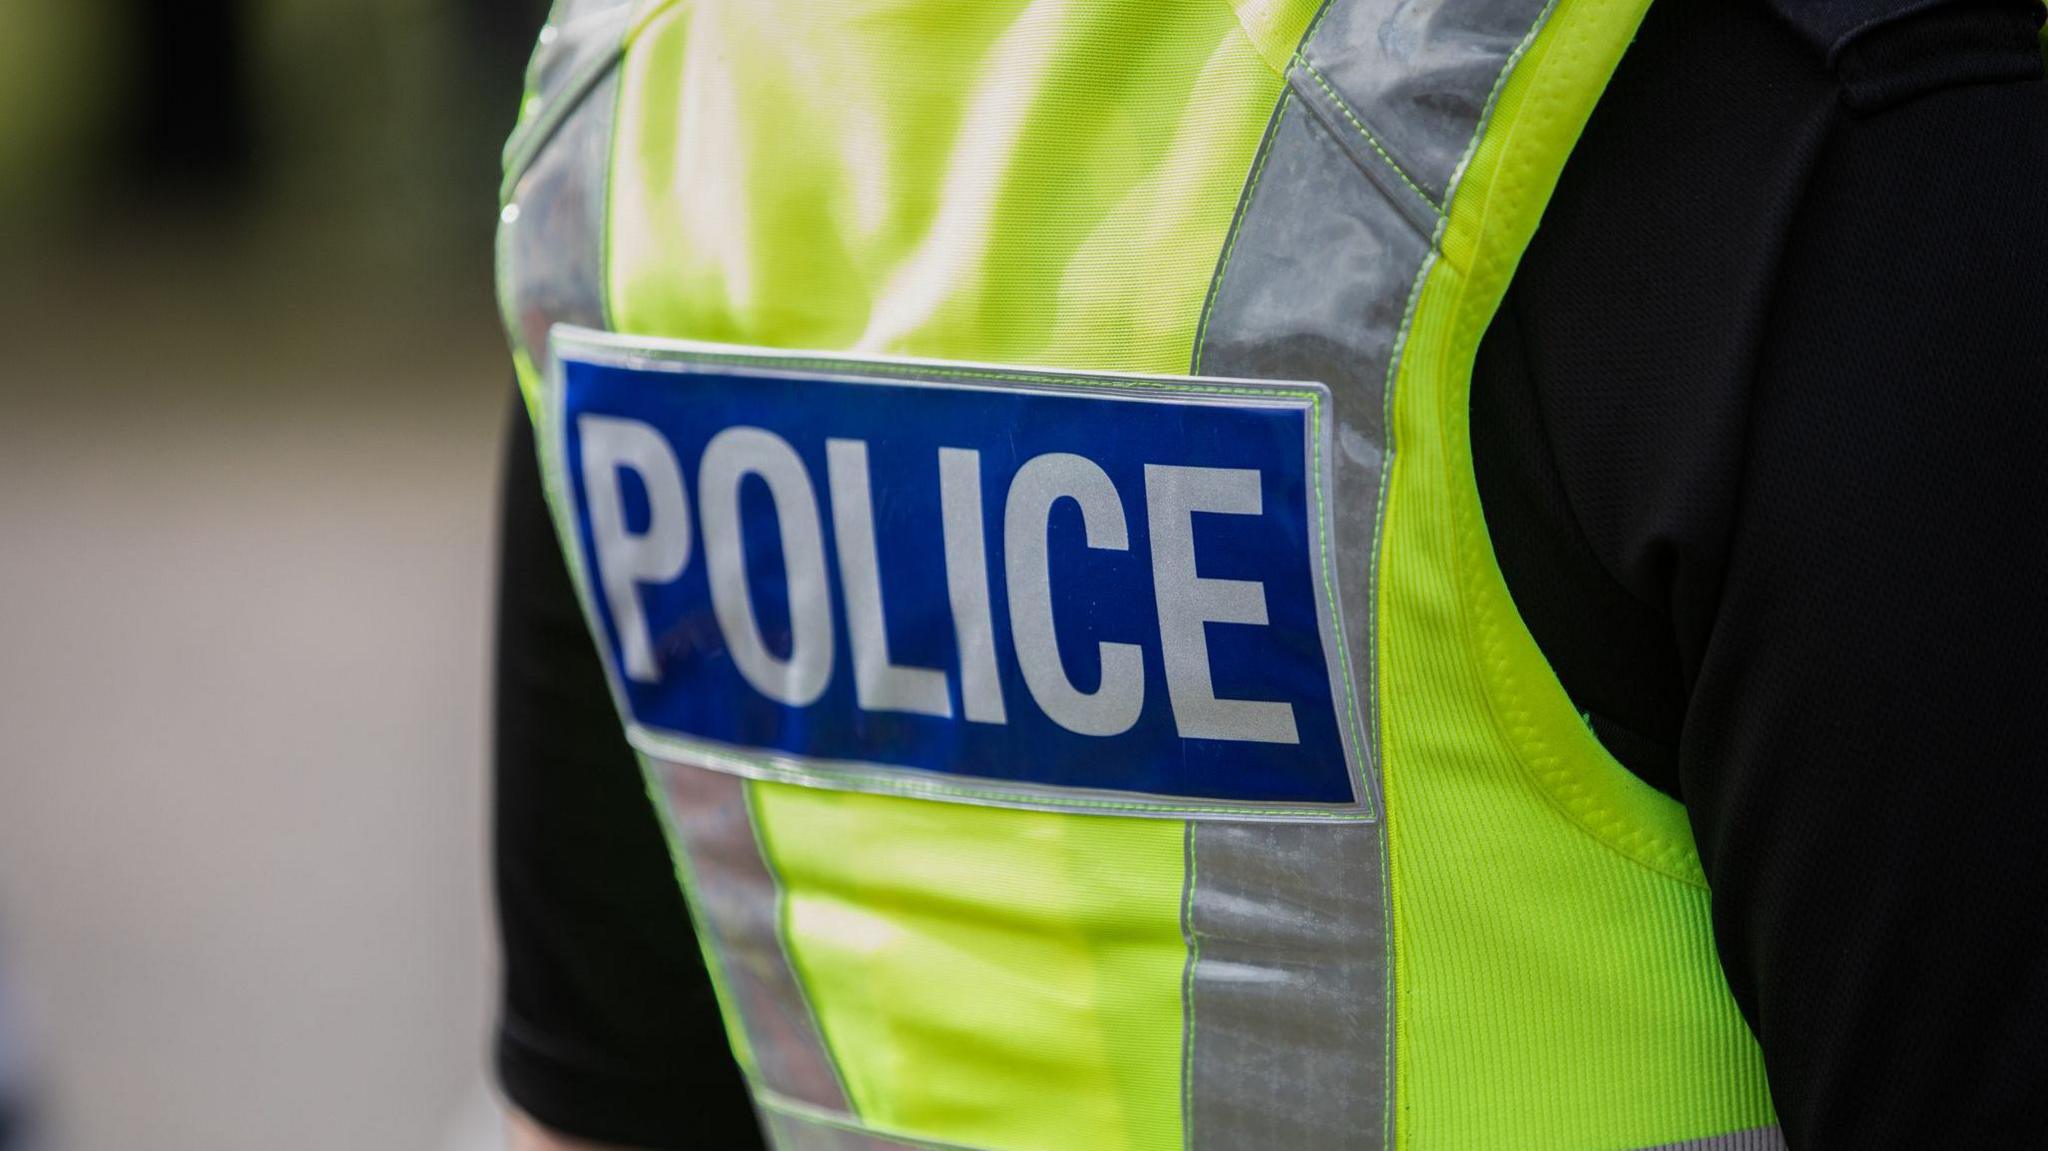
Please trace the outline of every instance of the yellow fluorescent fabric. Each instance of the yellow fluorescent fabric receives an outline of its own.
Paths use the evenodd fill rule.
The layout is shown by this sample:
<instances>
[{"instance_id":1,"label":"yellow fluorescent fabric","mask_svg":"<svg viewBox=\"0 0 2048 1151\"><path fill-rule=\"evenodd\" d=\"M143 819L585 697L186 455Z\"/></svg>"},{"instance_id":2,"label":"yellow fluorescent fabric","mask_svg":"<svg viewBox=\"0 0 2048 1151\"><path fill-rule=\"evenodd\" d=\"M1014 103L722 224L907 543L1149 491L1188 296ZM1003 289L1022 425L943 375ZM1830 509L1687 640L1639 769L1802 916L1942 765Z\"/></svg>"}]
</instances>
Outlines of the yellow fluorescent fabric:
<instances>
[{"instance_id":1,"label":"yellow fluorescent fabric","mask_svg":"<svg viewBox=\"0 0 2048 1151\"><path fill-rule=\"evenodd\" d=\"M1183 875L1183 825L1177 821L1061 816L754 783L754 802L765 848L777 863L793 962L809 989L826 1039L835 1049L851 1102L867 1124L891 1132L943 1132L948 1141L986 1148L1180 1148L1181 977L1187 957L1179 920Z\"/></svg>"},{"instance_id":2,"label":"yellow fluorescent fabric","mask_svg":"<svg viewBox=\"0 0 2048 1151\"><path fill-rule=\"evenodd\" d=\"M1757 1048L1729 996L1711 944L1708 897L1681 809L1614 763L1586 730L1518 617L1492 553L1470 464L1469 385L1473 355L1585 118L1642 15L1642 0L1562 0L1509 80L1457 194L1419 298L1395 389L1392 474L1382 556L1380 670L1395 917L1400 1145L1417 1150L1513 1147L1527 1151L1635 1148L1768 1125L1772 1114Z\"/></svg>"},{"instance_id":3,"label":"yellow fluorescent fabric","mask_svg":"<svg viewBox=\"0 0 2048 1151\"><path fill-rule=\"evenodd\" d=\"M1280 71L1315 11L1314 0L1093 0L702 0L656 7L641 19L623 60L609 204L605 285L614 330L769 347L841 350L1097 370L1186 371L1205 295L1261 135L1283 88ZM752 784L760 839L785 887L785 943L862 1122L893 1132L1003 1151L1181 1147L1184 826L1180 822L1009 811Z\"/></svg>"},{"instance_id":4,"label":"yellow fluorescent fabric","mask_svg":"<svg viewBox=\"0 0 2048 1151\"><path fill-rule=\"evenodd\" d=\"M1185 371L1217 256L1313 0L672 0L643 10L622 60L603 273L610 327L634 335L1098 370ZM1397 1139L1403 1148L1630 1149L1770 1123L1761 1065L1712 955L1707 898L1681 812L1604 756L1521 626L1492 556L1471 471L1466 409L1472 355L1583 121L1640 17L1645 0L1560 0L1510 78L1447 211L1394 382L1376 636L1395 924ZM1002 1151L1181 1147L1184 826L1174 821L1054 815L751 783L762 849L783 883L783 939L861 1122L901 1135Z\"/></svg>"},{"instance_id":5,"label":"yellow fluorescent fabric","mask_svg":"<svg viewBox=\"0 0 2048 1151\"><path fill-rule=\"evenodd\" d=\"M1247 0L1244 20L1225 2L1098 0L909 0L679 2L648 19L627 54L616 138L607 278L615 330L756 345L902 354L1103 370L1185 371L1200 309L1236 200L1282 81L1267 57L1298 41L1313 7L1304 0Z\"/></svg>"},{"instance_id":6,"label":"yellow fluorescent fabric","mask_svg":"<svg viewBox=\"0 0 2048 1151\"><path fill-rule=\"evenodd\" d=\"M1397 293L1422 263L1386 411L1389 445L1372 622L1391 897L1393 1138L1412 1151L1630 1151L1768 1125L1772 1114L1759 1054L1721 981L1698 861L1680 810L1603 754L1521 625L1492 554L1471 467L1467 408L1472 357L1571 147L1648 0L1378 0L1335 12L1310 49L1330 67L1290 107L1322 119L1337 168L1322 203L1296 198L1255 153L1316 0L619 0L581 2L619 15L625 55L585 104L536 102L526 123L538 150L508 182L504 286L516 344L565 316L635 335L1087 369L1182 371L1248 173L1247 221L1268 194L1291 221L1351 212L1366 241L1424 215L1374 217L1359 199L1397 164L1366 124L1400 142L1442 109L1428 82L1496 17L1537 21L1444 205L1429 261L1406 230ZM1233 1015L1204 1008L1202 972L1248 987L1291 963L1284 946L1242 963L1246 940L1202 931L1192 874L1222 903L1284 896L1235 890L1183 823L992 809L718 779L751 797L735 859L677 860L698 895L754 864L742 928L751 948L722 946L709 916L702 932L738 1057L801 1147L839 1146L834 1125L856 1122L906 1145L1024 1151L1373 1145L1383 1125L1308 1140L1272 1130L1277 1104L1238 1124L1226 1108L1261 1091L1267 1065L1333 1066L1306 1027L1299 1046L1225 1031ZM1220 1065L1249 1090L1187 1090ZM537 348L514 355L532 398ZM1379 1069L1336 1082L1384 1092ZM1378 980L1356 1005L1378 1013ZM1188 935L1225 944L1192 955Z\"/></svg>"}]
</instances>

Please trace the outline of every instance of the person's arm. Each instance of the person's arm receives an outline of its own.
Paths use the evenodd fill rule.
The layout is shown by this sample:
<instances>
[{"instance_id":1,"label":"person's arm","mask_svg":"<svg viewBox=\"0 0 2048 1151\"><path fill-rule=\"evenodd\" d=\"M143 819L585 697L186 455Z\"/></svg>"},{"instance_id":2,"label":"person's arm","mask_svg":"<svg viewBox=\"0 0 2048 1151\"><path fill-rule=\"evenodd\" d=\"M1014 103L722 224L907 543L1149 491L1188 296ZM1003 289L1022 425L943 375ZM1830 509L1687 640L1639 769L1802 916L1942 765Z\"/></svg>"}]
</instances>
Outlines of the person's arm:
<instances>
[{"instance_id":1,"label":"person's arm","mask_svg":"<svg viewBox=\"0 0 2048 1151\"><path fill-rule=\"evenodd\" d=\"M1775 1099L1794 1149L2038 1146L2048 1137L2048 762L2048 218L2048 95L2024 20L1997 34L1938 17L1862 43L1837 64L1851 109L1831 131L1791 231L1758 363L1718 605L1685 645L1698 654L1680 748L1681 783L1712 888L1718 944L1733 988L1762 1041ZM2027 82L2001 81L1992 47L2000 44ZM1985 80L1957 78L1968 58L1955 45L1990 63Z\"/></svg>"},{"instance_id":2,"label":"person's arm","mask_svg":"<svg viewBox=\"0 0 2048 1151\"><path fill-rule=\"evenodd\" d=\"M505 462L497 619L495 849L504 986L497 1045L497 1070L504 1092L525 1117L513 1126L515 1140L550 1151L617 1145L652 1151L754 1151L763 1146L654 810L614 709L548 515L524 407L515 402Z\"/></svg>"},{"instance_id":3,"label":"person's arm","mask_svg":"<svg viewBox=\"0 0 2048 1151\"><path fill-rule=\"evenodd\" d=\"M1626 766L1687 805L1712 891L1717 946L1734 995L1761 1041L1776 1106L1793 1150L2043 1146L2048 1114L2048 854L2037 845L2048 816L2048 218L2048 97L2028 4L1954 3L1861 33L1833 59L1758 3L1658 0L1588 126L1474 367L1473 449L1496 551L1523 617L1594 730ZM1833 20L1865 0L1805 7Z\"/></svg>"}]
</instances>

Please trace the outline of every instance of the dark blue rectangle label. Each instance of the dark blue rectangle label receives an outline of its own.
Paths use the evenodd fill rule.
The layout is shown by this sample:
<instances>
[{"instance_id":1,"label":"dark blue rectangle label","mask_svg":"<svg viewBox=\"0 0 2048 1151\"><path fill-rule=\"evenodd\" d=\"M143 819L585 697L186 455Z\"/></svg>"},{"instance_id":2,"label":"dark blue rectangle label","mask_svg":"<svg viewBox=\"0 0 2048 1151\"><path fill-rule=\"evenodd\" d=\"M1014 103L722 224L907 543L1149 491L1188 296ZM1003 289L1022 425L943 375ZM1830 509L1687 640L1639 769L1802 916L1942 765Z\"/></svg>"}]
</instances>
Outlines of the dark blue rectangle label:
<instances>
[{"instance_id":1,"label":"dark blue rectangle label","mask_svg":"<svg viewBox=\"0 0 2048 1151\"><path fill-rule=\"evenodd\" d=\"M1173 809L1204 804L1355 808L1358 725L1328 561L1322 388L1309 385L1027 373L903 362L814 361L629 347L558 335L559 367L547 439L552 481L610 673L636 741L710 750L716 759L815 782L1066 804L1081 795Z\"/></svg>"}]
</instances>

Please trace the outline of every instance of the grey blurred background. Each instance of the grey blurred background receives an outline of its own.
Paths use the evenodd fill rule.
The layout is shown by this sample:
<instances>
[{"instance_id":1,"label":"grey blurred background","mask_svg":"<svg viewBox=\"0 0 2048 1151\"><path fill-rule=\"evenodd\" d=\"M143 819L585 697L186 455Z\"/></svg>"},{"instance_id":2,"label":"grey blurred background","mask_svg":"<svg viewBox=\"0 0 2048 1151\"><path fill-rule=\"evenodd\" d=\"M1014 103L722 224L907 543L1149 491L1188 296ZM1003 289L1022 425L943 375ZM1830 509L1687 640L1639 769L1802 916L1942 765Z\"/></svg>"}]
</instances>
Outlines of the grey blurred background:
<instances>
[{"instance_id":1,"label":"grey blurred background","mask_svg":"<svg viewBox=\"0 0 2048 1151\"><path fill-rule=\"evenodd\" d=\"M485 776L493 486L510 378L489 292L497 160L543 0L0 0L0 985L0 1084L33 1104L39 1150L472 1151L494 1143L484 1068L492 996Z\"/></svg>"}]
</instances>

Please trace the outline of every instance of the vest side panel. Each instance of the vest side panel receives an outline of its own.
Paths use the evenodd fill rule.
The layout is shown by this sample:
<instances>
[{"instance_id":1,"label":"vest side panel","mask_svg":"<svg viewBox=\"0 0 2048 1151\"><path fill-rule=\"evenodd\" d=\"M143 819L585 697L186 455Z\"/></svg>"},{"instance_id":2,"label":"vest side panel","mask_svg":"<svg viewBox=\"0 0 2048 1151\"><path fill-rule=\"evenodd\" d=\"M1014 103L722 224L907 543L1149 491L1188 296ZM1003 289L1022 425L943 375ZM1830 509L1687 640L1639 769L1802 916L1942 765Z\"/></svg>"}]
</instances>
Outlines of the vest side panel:
<instances>
[{"instance_id":1,"label":"vest side panel","mask_svg":"<svg viewBox=\"0 0 2048 1151\"><path fill-rule=\"evenodd\" d=\"M1489 122L1450 188L1446 220L1422 285L1393 391L1393 459L1381 562L1379 672L1393 864L1403 1146L1415 1148L1550 1148L1768 1145L1772 1117L1758 1049L1727 992L1713 947L1706 894L1681 809L1624 771L1587 732L1518 617L1491 552L1471 467L1468 410L1471 360L1576 137L1642 14L1636 0L1560 0L1506 77Z\"/></svg>"},{"instance_id":2,"label":"vest side panel","mask_svg":"<svg viewBox=\"0 0 2048 1151\"><path fill-rule=\"evenodd\" d=\"M1191 836L1190 931L1196 942L1189 989L1190 1146L1204 1151L1250 1145L1388 1147L1393 1126L1393 1028L1383 822L1343 828L1197 826ZM1371 683L1371 559L1383 462L1382 385L1410 285L1427 248L1426 238L1361 170L1296 84L1281 101L1205 314L1196 370L1254 377L1318 379L1331 388L1338 443L1333 469L1338 598L1359 676ZM1362 784L1382 811L1376 754L1368 754ZM1360 700L1369 731L1372 700Z\"/></svg>"},{"instance_id":3,"label":"vest side panel","mask_svg":"<svg viewBox=\"0 0 2048 1151\"><path fill-rule=\"evenodd\" d=\"M1390 446L1385 416L1389 383L1460 153L1484 118L1492 90L1546 10L1540 0L1405 4L1382 0L1336 0L1321 15L1288 65L1289 84L1222 263L1205 319L1195 370L1324 381L1332 390L1339 441L1336 505L1339 597L1361 669L1374 667L1376 558ZM1293 943L1317 992L1286 1001L1323 1014L1310 1022L1260 1000L1286 979L1244 980L1238 953L1200 938L1191 980L1191 1078L1219 1086L1196 1094L1190 1137L1219 1136L1217 1147L1261 1138L1240 1116L1261 1114L1240 1098L1258 1091L1297 1101L1285 1118L1264 1127L1275 1144L1389 1146L1407 1120L1397 1112L1393 1052L1400 1027L1390 981L1386 844L1383 826L1302 837L1280 827L1229 829L1227 854L1205 845L1226 839L1223 829L1198 828L1192 838L1195 926L1213 888L1221 901L1247 885L1267 893L1254 907L1314 910L1318 929ZM1204 1035L1252 1015L1318 1038L1315 1070L1279 1083L1244 1036L1203 1049ZM1275 875L1342 877L1342 897L1300 888L1282 897L1271 881ZM1369 757L1367 786L1382 797L1378 754ZM1281 937L1280 923L1268 922L1253 937Z\"/></svg>"}]
</instances>

